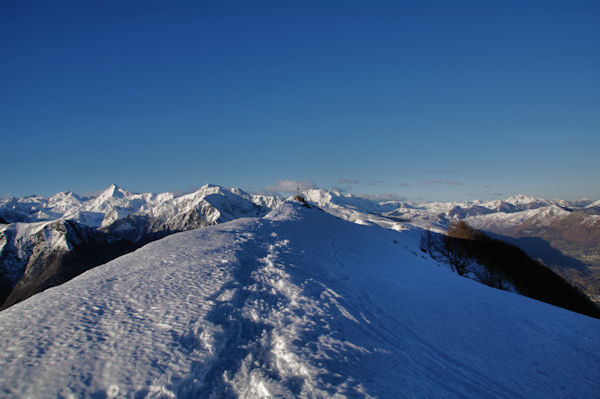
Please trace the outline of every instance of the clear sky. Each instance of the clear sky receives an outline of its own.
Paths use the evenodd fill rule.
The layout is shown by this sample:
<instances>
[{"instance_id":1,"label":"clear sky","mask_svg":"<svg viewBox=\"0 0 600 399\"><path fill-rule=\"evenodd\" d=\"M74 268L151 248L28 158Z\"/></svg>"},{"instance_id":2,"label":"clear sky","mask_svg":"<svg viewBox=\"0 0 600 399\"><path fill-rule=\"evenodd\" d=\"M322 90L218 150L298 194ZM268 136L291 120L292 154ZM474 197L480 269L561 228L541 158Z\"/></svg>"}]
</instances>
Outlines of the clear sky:
<instances>
[{"instance_id":1,"label":"clear sky","mask_svg":"<svg viewBox=\"0 0 600 399\"><path fill-rule=\"evenodd\" d=\"M184 190L210 183L258 191L296 185L343 189L364 194L394 193L411 199L442 200L505 197L518 193L553 198L600 198L600 1L196 1L1 1L0 6L0 194L18 196L71 190L83 194L116 183L134 192Z\"/></svg>"}]
</instances>

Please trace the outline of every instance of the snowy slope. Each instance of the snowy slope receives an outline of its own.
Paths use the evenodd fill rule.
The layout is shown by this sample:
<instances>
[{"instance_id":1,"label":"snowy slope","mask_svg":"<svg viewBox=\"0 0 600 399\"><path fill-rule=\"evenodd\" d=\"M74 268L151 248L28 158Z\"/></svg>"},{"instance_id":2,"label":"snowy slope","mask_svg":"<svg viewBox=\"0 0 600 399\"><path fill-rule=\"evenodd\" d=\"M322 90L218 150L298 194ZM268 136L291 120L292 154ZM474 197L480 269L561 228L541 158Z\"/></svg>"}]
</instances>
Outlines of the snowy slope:
<instances>
[{"instance_id":1,"label":"snowy slope","mask_svg":"<svg viewBox=\"0 0 600 399\"><path fill-rule=\"evenodd\" d=\"M534 226L541 227L546 226L554 222L556 218L568 216L571 212L564 209L556 205L550 205L545 207L527 210L511 213L497 212L497 213L467 217L466 220L471 226L481 229L489 229L499 227L504 228L509 230L517 227L527 221L530 226Z\"/></svg>"},{"instance_id":2,"label":"snowy slope","mask_svg":"<svg viewBox=\"0 0 600 399\"><path fill-rule=\"evenodd\" d=\"M470 225L487 233L499 235L499 238L518 246L534 259L539 259L547 266L570 282L583 290L593 300L600 302L600 207L594 207L591 200L572 201L556 200L549 201L520 194L505 200L488 201L434 202L415 204L392 201L380 202L345 194L320 190L309 190L304 194L307 200L332 214L349 221L360 224L376 224L382 227L399 231L410 229L425 229L444 234L451 222L463 220Z\"/></svg>"},{"instance_id":3,"label":"snowy slope","mask_svg":"<svg viewBox=\"0 0 600 399\"><path fill-rule=\"evenodd\" d=\"M23 275L26 266L30 258L34 254L38 254L43 251L53 252L69 250L70 246L66 238L65 232L60 230L60 226L57 226L56 222L48 221L49 222L25 223L19 223L5 224L0 226L0 262L1 260L0 271L5 277L15 282Z\"/></svg>"},{"instance_id":4,"label":"snowy slope","mask_svg":"<svg viewBox=\"0 0 600 399\"><path fill-rule=\"evenodd\" d=\"M32 196L21 198L9 198L0 200L0 216L9 223L20 222L32 222L50 220L59 218L63 215L76 209L82 206L83 200L74 193L69 192L65 193L59 193L51 197Z\"/></svg>"},{"instance_id":5,"label":"snowy slope","mask_svg":"<svg viewBox=\"0 0 600 399\"><path fill-rule=\"evenodd\" d=\"M133 241L143 240L150 235L163 235L171 233L229 221L242 217L262 216L282 201L279 197L252 196L237 188L229 189L214 185L206 185L195 192L144 206L139 210L115 221L102 229Z\"/></svg>"},{"instance_id":6,"label":"snowy slope","mask_svg":"<svg viewBox=\"0 0 600 399\"><path fill-rule=\"evenodd\" d=\"M377 224L383 227L398 230L412 226L424 227L439 231L444 231L450 221L474 218L484 218L489 215L491 219L501 223L506 219L508 225L512 225L515 219L527 217L535 214L548 219L553 217L563 209L551 202L546 200L522 195L517 195L504 200L487 201L441 202L412 203L393 201L378 201L354 195L318 189L304 191L303 195L307 201L326 210L331 213L346 220L360 223L365 222Z\"/></svg>"},{"instance_id":7,"label":"snowy slope","mask_svg":"<svg viewBox=\"0 0 600 399\"><path fill-rule=\"evenodd\" d=\"M216 195L225 196L229 198L236 197L238 202L242 199L262 207L271 208L282 202L278 196L250 195L237 188L230 189L208 184L192 193L180 196L168 192L159 194L149 193L133 193L113 184L98 194L89 198L82 198L71 192L56 194L50 197L34 196L22 198L11 198L0 201L0 216L10 223L21 222L28 223L61 219L72 220L95 228L106 227L118 220L123 219L133 214L161 216L165 218L191 211L193 207L210 195Z\"/></svg>"},{"instance_id":8,"label":"snowy slope","mask_svg":"<svg viewBox=\"0 0 600 399\"><path fill-rule=\"evenodd\" d=\"M0 202L0 215L9 222L23 222L27 223L63 219L69 219L96 228L109 224L118 218L124 217L145 207L152 206L171 199L175 196L171 193L157 194L146 193L142 194L134 194L115 185L111 185L97 195L90 198L82 198L71 192L59 193L50 197L36 196L21 198L10 198Z\"/></svg>"},{"instance_id":9,"label":"snowy slope","mask_svg":"<svg viewBox=\"0 0 600 399\"><path fill-rule=\"evenodd\" d=\"M69 219L94 227L105 227L116 221L137 213L141 215L159 214L164 217L183 212L187 205L216 192L220 195L232 194L250 201L265 208L273 208L282 201L278 196L250 195L238 189L230 189L207 184L195 192L182 196L171 193L154 194L150 193L135 194L113 184L100 193L89 198L80 197L71 192L59 193L51 197L33 196L0 200L0 217L9 222L34 222L61 219ZM557 204L563 207L587 208L592 210L600 201L593 202L588 200L571 202L560 200L551 201L522 195L516 195L505 200L483 201L411 203L394 201L378 201L364 197L319 189L303 191L303 196L310 202L320 207L337 212L348 218L353 213L388 216L405 221L461 218L499 212L505 215L510 213L542 208Z\"/></svg>"},{"instance_id":10,"label":"snowy slope","mask_svg":"<svg viewBox=\"0 0 600 399\"><path fill-rule=\"evenodd\" d=\"M67 220L80 224L78 230L97 229L99 234L88 233L88 237L121 239L137 245L177 232L233 220L237 218L262 216L282 202L279 196L252 195L235 188L206 185L195 192L179 196L169 193L155 194L149 193L135 194L113 184L97 195L87 198L68 192L48 197L32 196L18 199L12 198L0 200L0 217L12 224L0 224L0 305L25 275L33 276L48 268L43 260L52 260L57 250L65 254L75 247L66 235L66 229L62 227ZM596 208L581 208L577 217L570 217L571 207L578 204L562 201L551 201L520 195L501 201L436 202L417 204L394 201L379 201L349 194L315 189L302 193L309 202L340 218L362 225L376 225L396 231L426 229L443 233L452 220L466 220L476 227L505 235L528 234L546 239L557 235L553 226L567 224L571 227L564 233L568 236L551 242L553 246L586 264L600 261L597 252L598 217ZM589 289L588 294L594 295L596 284L586 276L578 277L578 283ZM20 282L26 292L38 292L40 287L30 287L28 282ZM573 271L568 269L565 276L571 278ZM579 205L591 203L586 201Z\"/></svg>"},{"instance_id":11,"label":"snowy slope","mask_svg":"<svg viewBox=\"0 0 600 399\"><path fill-rule=\"evenodd\" d=\"M600 321L479 284L441 269L414 253L419 235L411 231L399 232L349 223L314 208L308 209L297 203L285 203L264 217L240 219L223 224L171 235L28 299L0 313L0 395L8 397L176 397L310 398L495 397L505 398L594 397L600 389Z\"/></svg>"},{"instance_id":12,"label":"snowy slope","mask_svg":"<svg viewBox=\"0 0 600 399\"><path fill-rule=\"evenodd\" d=\"M103 238L108 243L119 238L132 243L147 242L175 232L188 230L245 216L262 216L282 201L279 197L252 196L238 189L227 189L212 185L206 185L193 193L177 197L170 193L156 194L136 194L112 185L98 195L88 199L82 199L71 193L59 193L49 198L39 197L29 197L17 200L11 199L0 203L0 211L8 215L9 220L22 220L27 221L0 225L0 281L7 281L9 292L0 292L0 306L6 296L12 295L14 288L20 284L22 292L37 292L42 288L32 283L41 273L49 273L50 262L57 263L57 253L63 255L80 246L102 245ZM68 235L69 230L64 224L76 226L77 234ZM56 281L53 285L65 281L51 276ZM24 276L28 276L27 282L19 280ZM92 264L96 259L89 259Z\"/></svg>"}]
</instances>

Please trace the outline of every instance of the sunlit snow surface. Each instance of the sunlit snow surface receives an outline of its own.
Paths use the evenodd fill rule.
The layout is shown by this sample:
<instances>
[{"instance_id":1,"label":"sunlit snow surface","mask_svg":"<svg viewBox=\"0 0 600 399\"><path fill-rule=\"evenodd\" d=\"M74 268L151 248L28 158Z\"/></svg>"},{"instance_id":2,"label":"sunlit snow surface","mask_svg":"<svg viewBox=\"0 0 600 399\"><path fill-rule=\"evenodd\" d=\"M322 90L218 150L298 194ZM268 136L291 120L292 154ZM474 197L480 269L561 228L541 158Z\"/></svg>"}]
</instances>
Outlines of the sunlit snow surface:
<instances>
[{"instance_id":1,"label":"sunlit snow surface","mask_svg":"<svg viewBox=\"0 0 600 399\"><path fill-rule=\"evenodd\" d=\"M410 231L399 232L345 222L315 208L308 209L296 203L287 203L262 218L248 218L169 236L0 312L0 397L143 397L218 398L369 397L398 398L407 397L592 398L600 393L600 321L506 292L495 290L437 267L417 254L418 233Z\"/></svg>"}]
</instances>

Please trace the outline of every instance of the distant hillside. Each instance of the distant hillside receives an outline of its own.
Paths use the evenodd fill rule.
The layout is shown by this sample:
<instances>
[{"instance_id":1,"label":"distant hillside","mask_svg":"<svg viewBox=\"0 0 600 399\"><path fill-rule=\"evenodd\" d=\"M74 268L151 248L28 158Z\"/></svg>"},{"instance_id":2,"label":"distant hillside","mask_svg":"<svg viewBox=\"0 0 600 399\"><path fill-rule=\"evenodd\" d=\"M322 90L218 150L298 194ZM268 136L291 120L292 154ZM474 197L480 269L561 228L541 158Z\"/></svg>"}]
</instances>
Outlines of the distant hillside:
<instances>
[{"instance_id":1,"label":"distant hillside","mask_svg":"<svg viewBox=\"0 0 600 399\"><path fill-rule=\"evenodd\" d=\"M524 251L515 246L500 240L491 238L482 232L472 228L464 222L453 222L449 227L447 235L436 235L427 242L422 240L421 246L423 251L431 254L435 259L451 264L460 261L469 266L466 272L470 272L479 280L488 285L499 288L511 288L523 295L596 318L600 318L600 308L591 301L583 292L550 269L539 262L530 258ZM476 266L467 262L471 259L485 269L479 271Z\"/></svg>"},{"instance_id":2,"label":"distant hillside","mask_svg":"<svg viewBox=\"0 0 600 399\"><path fill-rule=\"evenodd\" d=\"M600 217L593 208L575 210L560 208L553 212L542 209L536 212L529 212L521 218L516 215L508 215L503 218L488 216L482 216L465 219L468 223L479 229L492 233L497 237L516 245L525 251L532 258L541 260L548 267L586 291L589 296L600 301Z\"/></svg>"}]
</instances>

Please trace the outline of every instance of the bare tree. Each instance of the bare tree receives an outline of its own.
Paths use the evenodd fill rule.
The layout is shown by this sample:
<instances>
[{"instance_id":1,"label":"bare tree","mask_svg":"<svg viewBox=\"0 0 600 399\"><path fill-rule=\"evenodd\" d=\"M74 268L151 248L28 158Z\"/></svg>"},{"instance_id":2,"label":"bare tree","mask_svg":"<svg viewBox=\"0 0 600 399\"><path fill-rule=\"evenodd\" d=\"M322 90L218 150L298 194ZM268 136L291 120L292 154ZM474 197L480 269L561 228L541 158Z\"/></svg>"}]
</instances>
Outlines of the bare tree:
<instances>
[{"instance_id":1,"label":"bare tree","mask_svg":"<svg viewBox=\"0 0 600 399\"><path fill-rule=\"evenodd\" d=\"M435 259L434 249L435 247L436 238L433 233L429 230L427 230L421 235L420 242L420 248L422 252L427 253L431 256L430 257Z\"/></svg>"},{"instance_id":2,"label":"bare tree","mask_svg":"<svg viewBox=\"0 0 600 399\"><path fill-rule=\"evenodd\" d=\"M449 236L442 236L441 243L438 247L438 252L442 261L450 265L453 271L462 276L471 271L475 262L474 258L468 253L460 241L461 239Z\"/></svg>"},{"instance_id":3,"label":"bare tree","mask_svg":"<svg viewBox=\"0 0 600 399\"><path fill-rule=\"evenodd\" d=\"M441 234L435 234L428 230L422 234L420 242L420 247L422 251L429 254L431 258L449 265L453 271L462 276L472 271L475 264L475 259L470 255L461 241L463 239Z\"/></svg>"}]
</instances>

